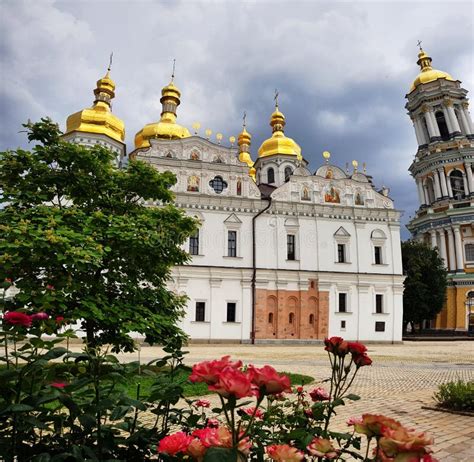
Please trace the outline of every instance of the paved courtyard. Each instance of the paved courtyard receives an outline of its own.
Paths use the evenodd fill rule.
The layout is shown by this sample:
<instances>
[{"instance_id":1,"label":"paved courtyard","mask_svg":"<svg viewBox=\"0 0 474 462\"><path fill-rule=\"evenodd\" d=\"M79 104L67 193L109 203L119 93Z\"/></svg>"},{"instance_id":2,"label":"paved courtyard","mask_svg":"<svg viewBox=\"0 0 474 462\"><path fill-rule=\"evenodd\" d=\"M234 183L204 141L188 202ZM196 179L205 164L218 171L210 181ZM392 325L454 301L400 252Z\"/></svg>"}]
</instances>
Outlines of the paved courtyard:
<instances>
[{"instance_id":1,"label":"paved courtyard","mask_svg":"<svg viewBox=\"0 0 474 462\"><path fill-rule=\"evenodd\" d=\"M474 418L447 413L422 409L422 405L434 404L431 397L439 384L459 378L474 380L474 342L464 341L453 342L406 342L402 345L368 345L369 353L373 360L373 366L361 368L352 390L363 398L360 401L349 403L342 409L334 422L336 428L342 429L347 428L345 423L348 417L360 415L364 412L381 413L395 418L404 424L427 432L434 437L435 441L433 448L438 460L449 462L459 461L470 462L474 461ZM329 374L327 354L321 345L223 345L190 345L185 349L189 351L186 362L190 365L201 360L212 359L228 354L247 363L272 365L280 371L297 372L311 375L318 381L327 378ZM161 353L160 348L144 347L140 351L141 361L145 362L158 357ZM138 355L124 355L123 359L136 360Z\"/></svg>"}]
</instances>

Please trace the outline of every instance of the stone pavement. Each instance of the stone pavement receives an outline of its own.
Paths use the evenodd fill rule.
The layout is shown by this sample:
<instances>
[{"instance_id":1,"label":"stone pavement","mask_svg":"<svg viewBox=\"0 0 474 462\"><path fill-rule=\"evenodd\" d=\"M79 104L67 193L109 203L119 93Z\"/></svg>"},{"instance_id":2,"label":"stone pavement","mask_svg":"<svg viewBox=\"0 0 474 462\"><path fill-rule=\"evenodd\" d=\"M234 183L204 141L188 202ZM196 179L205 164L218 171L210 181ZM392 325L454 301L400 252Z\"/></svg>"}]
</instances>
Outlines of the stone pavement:
<instances>
[{"instance_id":1,"label":"stone pavement","mask_svg":"<svg viewBox=\"0 0 474 462\"><path fill-rule=\"evenodd\" d=\"M466 380L474 380L474 342L465 341L445 342L406 342L400 345L368 345L369 355L373 360L373 366L361 368L351 390L362 397L360 401L347 403L334 420L332 428L342 430L348 427L344 424L349 416L360 416L363 412L380 413L394 418L406 425L429 433L435 440L433 447L436 457L441 461L452 462L457 461L474 462L474 418L437 411L422 409L423 405L433 405L432 395L439 384L459 378ZM321 345L224 345L196 345L187 346L188 353L186 362L190 365L201 360L218 358L229 353L233 358L260 365L270 364L280 371L296 372L314 376L317 382L327 378L330 372L326 353ZM140 352L140 358L143 363L158 357L163 353L159 348L143 347ZM123 356L123 360L137 360L137 354Z\"/></svg>"}]
</instances>

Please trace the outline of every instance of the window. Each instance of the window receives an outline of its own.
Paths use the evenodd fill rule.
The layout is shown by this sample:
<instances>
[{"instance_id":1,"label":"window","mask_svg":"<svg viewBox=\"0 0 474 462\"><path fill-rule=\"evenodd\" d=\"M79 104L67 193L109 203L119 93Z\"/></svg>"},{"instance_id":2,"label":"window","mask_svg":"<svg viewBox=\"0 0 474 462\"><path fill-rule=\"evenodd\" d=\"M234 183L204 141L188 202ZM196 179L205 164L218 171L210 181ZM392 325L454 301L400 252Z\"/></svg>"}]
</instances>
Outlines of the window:
<instances>
[{"instance_id":1,"label":"window","mask_svg":"<svg viewBox=\"0 0 474 462\"><path fill-rule=\"evenodd\" d=\"M345 330L346 328L346 322L345 320L341 320L340 327L341 325L341 330Z\"/></svg>"},{"instance_id":2,"label":"window","mask_svg":"<svg viewBox=\"0 0 474 462\"><path fill-rule=\"evenodd\" d=\"M189 253L192 255L199 255L199 231L197 231L194 236L191 236L189 240Z\"/></svg>"},{"instance_id":3,"label":"window","mask_svg":"<svg viewBox=\"0 0 474 462\"><path fill-rule=\"evenodd\" d=\"M289 234L287 236L287 259L290 260L295 260L295 235Z\"/></svg>"},{"instance_id":4,"label":"window","mask_svg":"<svg viewBox=\"0 0 474 462\"><path fill-rule=\"evenodd\" d=\"M268 318L268 322L269 324L273 324L273 313L269 313Z\"/></svg>"},{"instance_id":5,"label":"window","mask_svg":"<svg viewBox=\"0 0 474 462\"><path fill-rule=\"evenodd\" d=\"M376 294L375 298L376 312L378 314L384 313L383 312L383 295L381 294Z\"/></svg>"},{"instance_id":6,"label":"window","mask_svg":"<svg viewBox=\"0 0 474 462\"><path fill-rule=\"evenodd\" d=\"M377 321L376 323L375 321L375 331L378 332L384 332L385 330L385 322L381 322Z\"/></svg>"},{"instance_id":7,"label":"window","mask_svg":"<svg viewBox=\"0 0 474 462\"><path fill-rule=\"evenodd\" d=\"M221 194L227 187L227 182L225 182L221 176L216 176L214 179L209 182L209 184L217 194Z\"/></svg>"},{"instance_id":8,"label":"window","mask_svg":"<svg viewBox=\"0 0 474 462\"><path fill-rule=\"evenodd\" d=\"M342 263L346 261L345 258L345 244L337 244L337 251L338 263Z\"/></svg>"},{"instance_id":9,"label":"window","mask_svg":"<svg viewBox=\"0 0 474 462\"><path fill-rule=\"evenodd\" d=\"M294 322L294 313L290 313L289 316L289 324L293 324Z\"/></svg>"},{"instance_id":10,"label":"window","mask_svg":"<svg viewBox=\"0 0 474 462\"><path fill-rule=\"evenodd\" d=\"M270 184L274 183L275 181L275 177L274 170L273 168L269 168L267 171L267 183Z\"/></svg>"},{"instance_id":11,"label":"window","mask_svg":"<svg viewBox=\"0 0 474 462\"><path fill-rule=\"evenodd\" d=\"M382 248L379 246L375 246L374 248L374 252L375 264L379 264L378 265L382 264Z\"/></svg>"},{"instance_id":12,"label":"window","mask_svg":"<svg viewBox=\"0 0 474 462\"><path fill-rule=\"evenodd\" d=\"M465 247L465 251L466 261L474 261L474 244L466 244Z\"/></svg>"},{"instance_id":13,"label":"window","mask_svg":"<svg viewBox=\"0 0 474 462\"><path fill-rule=\"evenodd\" d=\"M347 312L347 294L345 293L339 293L338 296L338 312Z\"/></svg>"},{"instance_id":14,"label":"window","mask_svg":"<svg viewBox=\"0 0 474 462\"><path fill-rule=\"evenodd\" d=\"M285 178L285 182L288 182L291 175L292 175L293 171L291 167L286 167L284 171Z\"/></svg>"},{"instance_id":15,"label":"window","mask_svg":"<svg viewBox=\"0 0 474 462\"><path fill-rule=\"evenodd\" d=\"M205 302L196 302L196 306L195 321L198 322L204 322L205 320Z\"/></svg>"},{"instance_id":16,"label":"window","mask_svg":"<svg viewBox=\"0 0 474 462\"><path fill-rule=\"evenodd\" d=\"M314 324L314 314L310 314L309 319L309 324L312 324L310 325Z\"/></svg>"},{"instance_id":17,"label":"window","mask_svg":"<svg viewBox=\"0 0 474 462\"><path fill-rule=\"evenodd\" d=\"M435 115L437 124L441 135L442 140L446 141L449 140L449 132L447 124L445 118L444 113L441 111L437 111Z\"/></svg>"},{"instance_id":18,"label":"window","mask_svg":"<svg viewBox=\"0 0 474 462\"><path fill-rule=\"evenodd\" d=\"M227 322L236 322L236 303L234 302L228 302L227 305L227 319L226 317Z\"/></svg>"},{"instance_id":19,"label":"window","mask_svg":"<svg viewBox=\"0 0 474 462\"><path fill-rule=\"evenodd\" d=\"M237 231L233 230L229 230L228 233L228 256L231 257L236 257L237 255Z\"/></svg>"},{"instance_id":20,"label":"window","mask_svg":"<svg viewBox=\"0 0 474 462\"><path fill-rule=\"evenodd\" d=\"M464 190L464 184L462 172L458 170L455 170L451 172L450 177L450 182L454 198L456 199L460 199L464 198L465 191Z\"/></svg>"}]
</instances>

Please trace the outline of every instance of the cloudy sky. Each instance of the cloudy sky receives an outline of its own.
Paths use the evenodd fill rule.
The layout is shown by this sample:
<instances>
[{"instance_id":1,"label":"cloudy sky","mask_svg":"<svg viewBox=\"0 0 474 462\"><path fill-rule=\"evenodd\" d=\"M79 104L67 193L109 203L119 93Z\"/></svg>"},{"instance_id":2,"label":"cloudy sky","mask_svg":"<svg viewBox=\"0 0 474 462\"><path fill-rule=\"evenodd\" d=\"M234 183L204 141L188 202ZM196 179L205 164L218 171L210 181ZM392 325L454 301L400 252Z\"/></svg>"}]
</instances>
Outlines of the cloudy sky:
<instances>
[{"instance_id":1,"label":"cloudy sky","mask_svg":"<svg viewBox=\"0 0 474 462\"><path fill-rule=\"evenodd\" d=\"M273 108L274 89L279 88L280 108L287 117L286 134L298 142L313 171L322 162L321 151L330 150L333 163L343 166L354 159L365 163L377 186L389 186L397 208L404 211L403 222L407 221L418 205L415 185L407 170L417 147L412 125L404 110L405 95L418 72L416 43L419 38L433 59L433 66L446 71L463 82L464 87L474 92L473 51L473 2L437 1L278 1L212 1L92 0L88 1L18 0L0 0L0 150L26 145L20 123L47 115L64 126L68 115L91 104L96 80L105 73L110 52L114 52L112 75L117 85L114 111L126 124L128 150L132 151L134 135L142 126L160 118L160 89L169 82L173 57L177 60L175 81L182 91L182 103L178 110L179 122L190 128L194 120L226 137L237 135L241 127L242 112L247 111L247 126L253 137L252 150L254 157L262 140L270 135L268 120Z\"/></svg>"}]
</instances>

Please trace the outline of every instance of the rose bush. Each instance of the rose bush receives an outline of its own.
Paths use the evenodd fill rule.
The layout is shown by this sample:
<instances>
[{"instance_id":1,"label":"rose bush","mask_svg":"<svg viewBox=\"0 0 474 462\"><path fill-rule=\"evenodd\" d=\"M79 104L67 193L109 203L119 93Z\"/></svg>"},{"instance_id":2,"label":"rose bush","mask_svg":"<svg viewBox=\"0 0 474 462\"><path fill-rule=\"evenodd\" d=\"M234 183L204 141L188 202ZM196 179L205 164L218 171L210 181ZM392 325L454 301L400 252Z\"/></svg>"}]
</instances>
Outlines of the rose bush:
<instances>
[{"instance_id":1,"label":"rose bush","mask_svg":"<svg viewBox=\"0 0 474 462\"><path fill-rule=\"evenodd\" d=\"M49 315L46 311L20 310L3 314L2 327L4 368L0 370L0 451L6 461L21 460L53 461L58 460L109 460L140 461L151 460L201 462L279 461L283 462L344 460L348 457L367 461L398 462L433 461L429 447L434 441L424 433L404 427L399 421L386 416L367 413L348 420L349 432L334 432L329 426L338 406L360 398L348 391L361 368L372 363L364 345L337 337L326 339L325 346L332 369L331 378L307 391L303 386L292 388L289 378L269 366L258 367L231 360L229 356L196 364L190 369L183 365L184 356L179 343L165 346L166 356L152 363L163 371L155 374L155 382L148 395L142 396L138 382L135 400L125 394L123 384L137 373L138 364L123 365L106 350L96 349L73 353L59 344L74 335L66 327L67 321ZM179 371L188 369L190 382L204 382L216 395L220 404L212 408L211 399L185 399ZM43 334L55 334L56 338L45 340ZM361 437L367 442L361 453Z\"/></svg>"}]
</instances>

